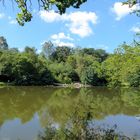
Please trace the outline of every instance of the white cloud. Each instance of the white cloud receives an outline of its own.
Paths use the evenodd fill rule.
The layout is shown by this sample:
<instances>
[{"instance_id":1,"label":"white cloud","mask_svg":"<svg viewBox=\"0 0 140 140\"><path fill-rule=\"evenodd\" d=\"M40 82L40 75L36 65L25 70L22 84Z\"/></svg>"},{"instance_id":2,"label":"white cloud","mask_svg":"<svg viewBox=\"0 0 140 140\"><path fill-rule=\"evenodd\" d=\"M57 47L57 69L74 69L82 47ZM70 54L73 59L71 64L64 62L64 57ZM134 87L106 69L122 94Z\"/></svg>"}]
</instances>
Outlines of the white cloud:
<instances>
[{"instance_id":1,"label":"white cloud","mask_svg":"<svg viewBox=\"0 0 140 140\"><path fill-rule=\"evenodd\" d=\"M56 41L52 41L55 46L59 46L60 47L64 46L71 47L75 47L75 44L71 42L66 42L58 40L54 40Z\"/></svg>"},{"instance_id":2,"label":"white cloud","mask_svg":"<svg viewBox=\"0 0 140 140\"><path fill-rule=\"evenodd\" d=\"M40 15L41 19L48 23L55 22L56 21L60 21L62 17L60 16L62 15L60 15L53 10L49 11L50 12L42 10L39 12L39 17Z\"/></svg>"},{"instance_id":3,"label":"white cloud","mask_svg":"<svg viewBox=\"0 0 140 140\"><path fill-rule=\"evenodd\" d=\"M121 2L117 2L115 3L114 4L112 8L111 7L112 13L113 11L116 15L116 20L119 20L131 13L135 11L136 10L140 9L139 5L138 4L131 7L130 8L128 4L125 4L125 5Z\"/></svg>"},{"instance_id":4,"label":"white cloud","mask_svg":"<svg viewBox=\"0 0 140 140\"><path fill-rule=\"evenodd\" d=\"M78 35L81 37L85 37L91 35L93 32L90 24L95 25L93 24L97 24L98 16L93 12L85 12L77 11L79 12L74 12L67 14L60 15L54 11L53 10L49 12L45 11L40 11L39 14L41 19L48 23L59 21L65 22L66 23L65 26L67 26L69 29L71 33Z\"/></svg>"},{"instance_id":5,"label":"white cloud","mask_svg":"<svg viewBox=\"0 0 140 140\"><path fill-rule=\"evenodd\" d=\"M10 19L9 24L17 24L17 21L14 19Z\"/></svg>"},{"instance_id":6,"label":"white cloud","mask_svg":"<svg viewBox=\"0 0 140 140\"><path fill-rule=\"evenodd\" d=\"M138 27L139 26L134 26L129 30L135 33L140 33L140 26Z\"/></svg>"},{"instance_id":7,"label":"white cloud","mask_svg":"<svg viewBox=\"0 0 140 140\"><path fill-rule=\"evenodd\" d=\"M0 13L0 19L4 18L5 16L5 14L4 13Z\"/></svg>"},{"instance_id":8,"label":"white cloud","mask_svg":"<svg viewBox=\"0 0 140 140\"><path fill-rule=\"evenodd\" d=\"M108 50L109 48L107 45L103 44L98 44L97 47L99 49Z\"/></svg>"},{"instance_id":9,"label":"white cloud","mask_svg":"<svg viewBox=\"0 0 140 140\"><path fill-rule=\"evenodd\" d=\"M56 46L60 46L61 47L62 46L75 47L74 43L71 41L73 41L73 37L72 39L69 34L67 35L64 34L66 33L61 32L57 34L53 34L50 38L52 39L52 43Z\"/></svg>"},{"instance_id":10,"label":"white cloud","mask_svg":"<svg viewBox=\"0 0 140 140\"><path fill-rule=\"evenodd\" d=\"M74 47L75 47L74 43L66 42L61 41L61 43L60 41L58 45L57 43L56 45L61 47L61 46Z\"/></svg>"},{"instance_id":11,"label":"white cloud","mask_svg":"<svg viewBox=\"0 0 140 140\"><path fill-rule=\"evenodd\" d=\"M72 41L73 40L68 33L68 35L66 35L62 32L60 32L60 33L52 35L51 38L52 39L56 40L58 39L61 40L59 39L71 40Z\"/></svg>"},{"instance_id":12,"label":"white cloud","mask_svg":"<svg viewBox=\"0 0 140 140\"><path fill-rule=\"evenodd\" d=\"M84 37L88 36L93 33L91 26L90 28L90 23L95 24L97 23L97 19L98 19L97 15L93 12L75 12L73 13L72 13L68 15L68 20L69 18L70 22L68 25L70 29L71 33L79 35L80 37Z\"/></svg>"}]
</instances>

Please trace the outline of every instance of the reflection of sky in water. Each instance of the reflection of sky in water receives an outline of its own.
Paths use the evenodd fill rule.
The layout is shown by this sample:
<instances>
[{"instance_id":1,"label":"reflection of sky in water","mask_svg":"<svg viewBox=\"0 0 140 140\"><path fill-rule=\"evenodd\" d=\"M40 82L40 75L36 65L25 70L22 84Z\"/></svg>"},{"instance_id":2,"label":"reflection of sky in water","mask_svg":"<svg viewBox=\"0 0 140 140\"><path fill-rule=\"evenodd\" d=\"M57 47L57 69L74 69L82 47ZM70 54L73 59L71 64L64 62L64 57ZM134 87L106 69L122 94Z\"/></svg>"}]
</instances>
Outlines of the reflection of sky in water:
<instances>
[{"instance_id":1,"label":"reflection of sky in water","mask_svg":"<svg viewBox=\"0 0 140 140\"><path fill-rule=\"evenodd\" d=\"M0 140L18 140L20 137L20 140L36 140L36 138L39 132L43 131L42 130L39 119L39 117L36 113L33 118L28 122L24 124L19 120L21 119L15 119L11 121L7 121L1 126L0 131ZM140 121L137 120L136 117L134 117L123 115L117 115L113 116L109 116L104 119L99 121L95 121L95 126L98 125L96 126L100 125L106 128L106 127L108 128L114 126L116 123L117 127L117 131L122 132L126 135L132 137L130 136L135 136L135 138L140 139Z\"/></svg>"},{"instance_id":2,"label":"reflection of sky in water","mask_svg":"<svg viewBox=\"0 0 140 140\"><path fill-rule=\"evenodd\" d=\"M95 124L98 125L112 126L117 125L117 131L122 132L127 136L131 137L135 136L138 139L140 139L140 121L135 117L123 115L117 115L113 116L111 115L100 121L96 121Z\"/></svg>"},{"instance_id":3,"label":"reflection of sky in water","mask_svg":"<svg viewBox=\"0 0 140 140\"><path fill-rule=\"evenodd\" d=\"M1 126L0 131L0 140L20 140L18 139L23 140L35 140L36 137L39 131L41 131L41 127L39 121L38 116L36 113L33 118L28 122L24 124L23 125L21 121L19 120L21 119L15 119L11 121L7 121Z\"/></svg>"}]
</instances>

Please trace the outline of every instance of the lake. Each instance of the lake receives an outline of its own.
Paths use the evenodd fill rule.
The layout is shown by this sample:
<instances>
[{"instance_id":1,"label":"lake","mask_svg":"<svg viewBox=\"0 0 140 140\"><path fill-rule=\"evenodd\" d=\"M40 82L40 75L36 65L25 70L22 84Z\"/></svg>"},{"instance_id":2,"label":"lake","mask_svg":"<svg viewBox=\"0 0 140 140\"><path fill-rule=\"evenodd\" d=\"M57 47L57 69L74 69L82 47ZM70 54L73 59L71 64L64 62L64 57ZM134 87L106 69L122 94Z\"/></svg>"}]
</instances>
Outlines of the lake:
<instances>
[{"instance_id":1,"label":"lake","mask_svg":"<svg viewBox=\"0 0 140 140\"><path fill-rule=\"evenodd\" d=\"M110 127L117 126L116 131L125 134L126 136L133 137L139 140L140 138L140 89L126 89L128 88L120 89L111 89L103 87L84 88L80 89L62 88L38 87L1 87L0 90L0 140L36 140L39 133L44 131L49 121L53 121L55 126L58 127L63 124L67 122L69 117L77 106L78 108L78 112L85 112L90 110L93 115L92 119L95 125L95 126Z\"/></svg>"}]
</instances>

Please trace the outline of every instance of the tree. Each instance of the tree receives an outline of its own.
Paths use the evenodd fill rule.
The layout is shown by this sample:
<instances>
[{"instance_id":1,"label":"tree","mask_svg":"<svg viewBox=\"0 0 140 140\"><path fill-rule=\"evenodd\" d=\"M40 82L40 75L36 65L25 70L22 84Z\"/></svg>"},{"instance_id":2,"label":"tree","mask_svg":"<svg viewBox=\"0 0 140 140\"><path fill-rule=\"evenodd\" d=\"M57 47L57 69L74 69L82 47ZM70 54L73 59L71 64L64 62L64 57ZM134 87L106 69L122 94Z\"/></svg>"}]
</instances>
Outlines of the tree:
<instances>
[{"instance_id":1,"label":"tree","mask_svg":"<svg viewBox=\"0 0 140 140\"><path fill-rule=\"evenodd\" d=\"M49 42L47 42L43 43L42 48L42 53L41 53L44 57L49 58L54 51L54 46L50 40Z\"/></svg>"},{"instance_id":2,"label":"tree","mask_svg":"<svg viewBox=\"0 0 140 140\"><path fill-rule=\"evenodd\" d=\"M95 52L95 57L97 57L99 62L103 62L108 56L108 54L105 50L101 49L96 49Z\"/></svg>"},{"instance_id":3,"label":"tree","mask_svg":"<svg viewBox=\"0 0 140 140\"><path fill-rule=\"evenodd\" d=\"M74 78L73 79L74 74L74 70L72 68L70 64L68 64L61 62L57 63L53 62L53 63L49 65L49 68L52 73L52 74L56 80L56 82L63 83L67 83L67 84L72 82Z\"/></svg>"},{"instance_id":4,"label":"tree","mask_svg":"<svg viewBox=\"0 0 140 140\"><path fill-rule=\"evenodd\" d=\"M114 54L109 56L107 60L104 61L102 65L104 66L105 72L108 82L110 86L140 86L140 65L139 67L140 61L140 45L128 45L125 43L120 46L120 47L116 49Z\"/></svg>"},{"instance_id":5,"label":"tree","mask_svg":"<svg viewBox=\"0 0 140 140\"><path fill-rule=\"evenodd\" d=\"M15 62L15 57L16 55L10 51L3 51L3 52L0 56L0 75L9 77L9 80L12 79L10 80L14 79L13 74L12 76L13 62Z\"/></svg>"},{"instance_id":6,"label":"tree","mask_svg":"<svg viewBox=\"0 0 140 140\"><path fill-rule=\"evenodd\" d=\"M135 73L131 73L127 76L129 77L127 78L130 84L130 86L136 87L140 87L140 68L137 72L136 70Z\"/></svg>"},{"instance_id":7,"label":"tree","mask_svg":"<svg viewBox=\"0 0 140 140\"><path fill-rule=\"evenodd\" d=\"M95 53L95 49L93 48L84 48L80 50L80 52L83 56L85 54L89 55L93 55L94 57Z\"/></svg>"},{"instance_id":8,"label":"tree","mask_svg":"<svg viewBox=\"0 0 140 140\"><path fill-rule=\"evenodd\" d=\"M51 57L50 55L51 60L59 62L66 62L67 57L71 54L71 48L65 46L59 47L60 46L56 47L56 49L51 55Z\"/></svg>"},{"instance_id":9,"label":"tree","mask_svg":"<svg viewBox=\"0 0 140 140\"><path fill-rule=\"evenodd\" d=\"M99 62L102 62L107 58L108 54L105 50L101 49L88 48L84 48L79 51L82 56L86 55L90 55L96 57Z\"/></svg>"},{"instance_id":10,"label":"tree","mask_svg":"<svg viewBox=\"0 0 140 140\"><path fill-rule=\"evenodd\" d=\"M6 40L2 35L0 38L0 50L8 50L8 45Z\"/></svg>"},{"instance_id":11,"label":"tree","mask_svg":"<svg viewBox=\"0 0 140 140\"><path fill-rule=\"evenodd\" d=\"M88 67L86 68L82 71L81 78L82 79L80 79L83 84L97 85L95 84L97 84L96 80L97 82L98 77L96 73L95 73L93 68L92 67Z\"/></svg>"},{"instance_id":12,"label":"tree","mask_svg":"<svg viewBox=\"0 0 140 140\"><path fill-rule=\"evenodd\" d=\"M53 78L50 71L47 68L45 64L38 56L35 52L34 48L32 48L26 47L24 52L22 53L18 53L15 57L14 61L10 62L12 63L12 68L11 66L12 72L12 76L13 74L15 81L14 79L14 84L19 85L48 85L53 83Z\"/></svg>"}]
</instances>

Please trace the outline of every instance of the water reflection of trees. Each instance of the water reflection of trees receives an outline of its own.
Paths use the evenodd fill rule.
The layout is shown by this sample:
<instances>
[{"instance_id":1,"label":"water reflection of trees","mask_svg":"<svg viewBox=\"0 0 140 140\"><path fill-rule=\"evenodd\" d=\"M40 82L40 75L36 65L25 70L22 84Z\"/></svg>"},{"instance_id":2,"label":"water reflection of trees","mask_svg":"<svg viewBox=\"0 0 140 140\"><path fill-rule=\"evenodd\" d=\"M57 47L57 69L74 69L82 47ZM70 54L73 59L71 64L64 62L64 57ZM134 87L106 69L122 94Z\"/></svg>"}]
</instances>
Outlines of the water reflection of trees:
<instances>
[{"instance_id":1,"label":"water reflection of trees","mask_svg":"<svg viewBox=\"0 0 140 140\"><path fill-rule=\"evenodd\" d=\"M140 114L140 91L137 89L115 89L115 90L104 88L95 88L81 89L59 88L32 87L12 87L8 88L0 88L0 109L1 115L0 120L0 124L3 124L7 120L11 120L15 118L20 118L23 123L30 121L33 117L36 112L38 113L41 124L45 126L47 123L49 118L58 123L64 123L67 121L67 117L74 111L75 106L79 106L79 113L83 112L88 110L93 113L93 118L98 119L102 119L109 115L121 114L132 115L136 115Z\"/></svg>"},{"instance_id":2,"label":"water reflection of trees","mask_svg":"<svg viewBox=\"0 0 140 140\"><path fill-rule=\"evenodd\" d=\"M56 122L52 120L48 120L48 125L47 123L43 133L39 133L38 138L38 140L135 140L132 138L130 138L126 136L122 133L116 131L117 126L116 125L111 128L107 128L100 126L95 126L94 123L93 119L94 117L94 112L92 111L92 107L91 102L92 104L92 98L90 98L90 96L84 94L84 98L85 96L88 102L85 104L82 103L83 98L80 98L77 103L74 107L71 113L67 115L67 121L66 119L65 123L59 124L57 128L56 123Z\"/></svg>"},{"instance_id":3,"label":"water reflection of trees","mask_svg":"<svg viewBox=\"0 0 140 140\"><path fill-rule=\"evenodd\" d=\"M28 121L33 117L34 113L40 110L40 109L45 103L46 102L45 99L47 100L51 94L49 94L49 90L47 94L44 94L43 89L44 88L40 88L41 92L38 93L38 88L16 87L9 87L11 88L6 88L0 89L0 113L1 111L0 123L2 124L4 121L9 120L16 118L20 118L23 123L27 122Z\"/></svg>"},{"instance_id":4,"label":"water reflection of trees","mask_svg":"<svg viewBox=\"0 0 140 140\"><path fill-rule=\"evenodd\" d=\"M135 140L135 138L130 137L126 136L123 134L116 131L116 126L114 126L111 128L92 127L88 127L88 125L83 125L85 126L81 127L78 125L77 126L72 123L72 127L70 128L68 128L65 126L57 128L52 125L51 124L46 127L44 132L43 134L41 133L38 134L38 140Z\"/></svg>"}]
</instances>

